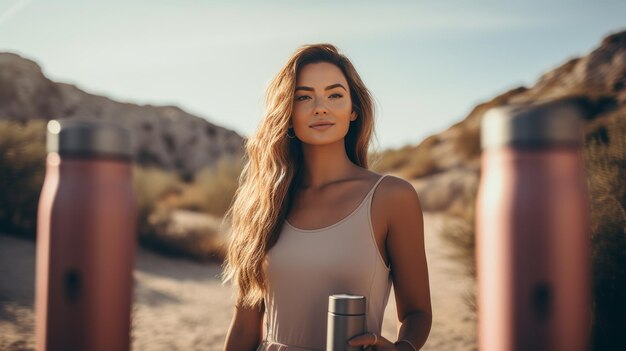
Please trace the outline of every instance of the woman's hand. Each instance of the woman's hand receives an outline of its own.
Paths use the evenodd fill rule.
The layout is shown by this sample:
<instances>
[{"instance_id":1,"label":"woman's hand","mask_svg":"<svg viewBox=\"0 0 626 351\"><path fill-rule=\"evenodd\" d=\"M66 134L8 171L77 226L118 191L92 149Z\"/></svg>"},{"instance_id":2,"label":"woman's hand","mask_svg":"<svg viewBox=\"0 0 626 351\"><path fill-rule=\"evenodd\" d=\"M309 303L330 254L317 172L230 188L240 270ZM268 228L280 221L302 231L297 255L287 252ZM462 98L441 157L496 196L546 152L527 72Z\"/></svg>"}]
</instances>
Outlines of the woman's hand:
<instances>
[{"instance_id":1,"label":"woman's hand","mask_svg":"<svg viewBox=\"0 0 626 351\"><path fill-rule=\"evenodd\" d=\"M400 345L397 346L393 343L387 339L381 336L371 332L368 332L354 337L349 340L349 346L362 346L364 349L371 350L400 351L405 349L398 348Z\"/></svg>"}]
</instances>

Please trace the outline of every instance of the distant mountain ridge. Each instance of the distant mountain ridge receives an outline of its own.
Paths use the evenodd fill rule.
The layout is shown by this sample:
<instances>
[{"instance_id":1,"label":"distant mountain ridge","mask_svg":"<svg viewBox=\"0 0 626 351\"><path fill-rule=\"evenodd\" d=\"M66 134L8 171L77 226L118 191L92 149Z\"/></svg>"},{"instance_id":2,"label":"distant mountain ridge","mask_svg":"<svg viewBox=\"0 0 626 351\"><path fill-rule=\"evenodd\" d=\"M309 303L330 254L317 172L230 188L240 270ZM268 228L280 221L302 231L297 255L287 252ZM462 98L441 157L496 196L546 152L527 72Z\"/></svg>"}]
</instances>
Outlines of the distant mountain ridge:
<instances>
[{"instance_id":1,"label":"distant mountain ridge","mask_svg":"<svg viewBox=\"0 0 626 351\"><path fill-rule=\"evenodd\" d=\"M412 181L424 203L424 210L437 211L449 209L461 195L476 186L480 170L480 123L485 112L493 107L509 104L576 96L588 107L589 120L586 129L587 138L605 139L607 133L602 119L617 114L626 116L626 30L605 37L598 47L587 55L571 59L562 65L542 75L532 87L518 87L476 106L466 118L440 133L430 136L417 145L395 150L386 150L381 155L382 165L377 171L396 174ZM88 94L72 85L52 82L44 76L36 63L11 53L0 53L0 119L25 120L36 119L71 118L99 119L115 122L132 129L137 141L134 152L138 163L191 174L203 167L214 163L223 156L242 154L244 139L233 131L220 127L173 106L155 107L116 102L105 97Z\"/></svg>"},{"instance_id":2,"label":"distant mountain ridge","mask_svg":"<svg viewBox=\"0 0 626 351\"><path fill-rule=\"evenodd\" d=\"M585 132L586 140L595 139L605 142L608 135L605 122L607 118L626 118L626 30L605 37L597 48L585 56L571 59L562 65L542 75L532 87L519 87L506 92L487 102L478 105L461 121L442 132L429 137L416 146L407 146L401 149L384 151L381 158L383 166L380 171L394 173L411 180L420 195L425 211L444 211L464 206L463 197L476 190L480 172L480 125L485 112L491 108L503 105L569 97L576 97L586 111L588 119Z\"/></svg>"},{"instance_id":3,"label":"distant mountain ridge","mask_svg":"<svg viewBox=\"0 0 626 351\"><path fill-rule=\"evenodd\" d=\"M134 155L139 164L170 170L189 175L206 166L214 165L223 156L236 156L242 154L244 138L233 131L213 124L202 118L190 114L175 106L163 106L141 105L117 102L108 98L87 93L70 84L54 82L44 76L40 67L34 62L12 53L0 53L0 120L10 120L25 121L36 119L74 118L78 119L106 121L124 126L131 130L134 138Z\"/></svg>"}]
</instances>

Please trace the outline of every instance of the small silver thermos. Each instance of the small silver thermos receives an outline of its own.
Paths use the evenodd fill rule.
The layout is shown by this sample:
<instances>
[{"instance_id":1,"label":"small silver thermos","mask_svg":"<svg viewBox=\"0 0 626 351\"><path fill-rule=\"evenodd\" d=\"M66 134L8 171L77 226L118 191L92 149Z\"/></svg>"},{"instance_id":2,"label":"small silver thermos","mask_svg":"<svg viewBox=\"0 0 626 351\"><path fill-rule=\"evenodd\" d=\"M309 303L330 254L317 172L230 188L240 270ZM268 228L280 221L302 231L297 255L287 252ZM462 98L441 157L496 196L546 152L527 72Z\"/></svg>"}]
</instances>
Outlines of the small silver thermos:
<instances>
[{"instance_id":1,"label":"small silver thermos","mask_svg":"<svg viewBox=\"0 0 626 351\"><path fill-rule=\"evenodd\" d=\"M348 340L355 336L366 332L366 300L364 296L347 294L337 294L329 296L328 312L327 335L327 351L356 351L362 348L359 346L348 346Z\"/></svg>"}]
</instances>

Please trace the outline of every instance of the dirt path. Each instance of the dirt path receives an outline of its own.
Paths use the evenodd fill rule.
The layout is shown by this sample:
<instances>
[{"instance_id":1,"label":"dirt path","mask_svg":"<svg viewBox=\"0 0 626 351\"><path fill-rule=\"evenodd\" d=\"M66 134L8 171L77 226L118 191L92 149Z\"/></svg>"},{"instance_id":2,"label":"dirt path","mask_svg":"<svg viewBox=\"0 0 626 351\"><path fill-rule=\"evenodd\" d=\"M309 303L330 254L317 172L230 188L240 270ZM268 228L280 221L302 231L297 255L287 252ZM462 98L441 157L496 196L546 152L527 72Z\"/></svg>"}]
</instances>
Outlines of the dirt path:
<instances>
[{"instance_id":1,"label":"dirt path","mask_svg":"<svg viewBox=\"0 0 626 351\"><path fill-rule=\"evenodd\" d=\"M232 301L230 287L221 285L217 277L221 269L215 264L204 265L184 260L167 258L140 249L137 254L133 314L133 350L159 351L186 350L221 350L232 314ZM475 350L474 319L463 302L463 295L473 287L470 280L459 273L460 269L446 257L447 247L438 234L445 217L437 214L425 214L425 236L433 310L433 324L429 338L423 350ZM7 236L0 235L0 350L32 350L34 346L33 333L34 262L35 252L34 243ZM392 294L384 316L383 335L390 339L395 339L396 329L395 301Z\"/></svg>"}]
</instances>

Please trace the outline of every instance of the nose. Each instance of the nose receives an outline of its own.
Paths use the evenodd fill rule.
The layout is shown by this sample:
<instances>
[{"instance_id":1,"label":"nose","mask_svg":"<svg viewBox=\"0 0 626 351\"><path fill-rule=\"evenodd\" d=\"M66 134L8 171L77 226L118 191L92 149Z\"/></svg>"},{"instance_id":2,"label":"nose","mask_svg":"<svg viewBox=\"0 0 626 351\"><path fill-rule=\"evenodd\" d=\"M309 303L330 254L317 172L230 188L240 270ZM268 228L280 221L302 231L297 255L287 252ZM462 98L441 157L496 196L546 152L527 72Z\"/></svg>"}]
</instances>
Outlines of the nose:
<instances>
[{"instance_id":1,"label":"nose","mask_svg":"<svg viewBox=\"0 0 626 351\"><path fill-rule=\"evenodd\" d=\"M328 112L326 107L323 101L319 101L319 99L316 105L315 104L314 115L326 115Z\"/></svg>"}]
</instances>

